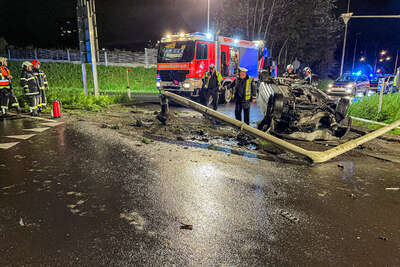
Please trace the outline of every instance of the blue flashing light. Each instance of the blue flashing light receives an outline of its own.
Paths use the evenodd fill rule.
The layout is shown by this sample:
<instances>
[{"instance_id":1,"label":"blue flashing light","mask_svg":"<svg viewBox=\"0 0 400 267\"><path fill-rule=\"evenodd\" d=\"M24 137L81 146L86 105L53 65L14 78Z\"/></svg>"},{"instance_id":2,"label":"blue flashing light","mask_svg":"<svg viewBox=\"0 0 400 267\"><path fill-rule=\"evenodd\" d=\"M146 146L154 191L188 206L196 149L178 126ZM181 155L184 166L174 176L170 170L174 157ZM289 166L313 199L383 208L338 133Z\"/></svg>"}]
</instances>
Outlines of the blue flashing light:
<instances>
[{"instance_id":1,"label":"blue flashing light","mask_svg":"<svg viewBox=\"0 0 400 267\"><path fill-rule=\"evenodd\" d=\"M358 76L362 75L362 71L361 70L359 71L354 73L353 71L352 75L357 76Z\"/></svg>"}]
</instances>

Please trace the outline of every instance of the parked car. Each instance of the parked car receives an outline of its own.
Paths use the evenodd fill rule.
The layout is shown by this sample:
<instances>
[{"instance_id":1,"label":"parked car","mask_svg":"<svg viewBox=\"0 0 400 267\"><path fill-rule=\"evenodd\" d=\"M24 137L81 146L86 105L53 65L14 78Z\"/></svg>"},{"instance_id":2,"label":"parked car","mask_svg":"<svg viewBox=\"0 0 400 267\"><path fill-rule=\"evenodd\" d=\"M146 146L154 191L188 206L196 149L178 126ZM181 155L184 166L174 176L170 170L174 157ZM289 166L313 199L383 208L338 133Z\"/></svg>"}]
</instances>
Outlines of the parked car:
<instances>
[{"instance_id":1,"label":"parked car","mask_svg":"<svg viewBox=\"0 0 400 267\"><path fill-rule=\"evenodd\" d=\"M370 87L370 82L369 78L365 75L359 74L344 74L337 79L334 83L328 85L327 94L332 98L339 98L346 97L344 98L362 97L368 94Z\"/></svg>"}]
</instances>

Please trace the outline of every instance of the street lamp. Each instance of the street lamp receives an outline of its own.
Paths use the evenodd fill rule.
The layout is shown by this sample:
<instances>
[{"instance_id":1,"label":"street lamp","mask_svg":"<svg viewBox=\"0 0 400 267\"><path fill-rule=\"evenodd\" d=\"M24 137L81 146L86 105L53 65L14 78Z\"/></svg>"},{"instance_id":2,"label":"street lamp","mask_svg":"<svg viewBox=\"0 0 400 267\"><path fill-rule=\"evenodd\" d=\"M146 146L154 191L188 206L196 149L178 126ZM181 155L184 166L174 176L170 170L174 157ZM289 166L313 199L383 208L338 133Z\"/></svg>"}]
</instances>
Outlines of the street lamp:
<instances>
[{"instance_id":1,"label":"street lamp","mask_svg":"<svg viewBox=\"0 0 400 267\"><path fill-rule=\"evenodd\" d=\"M379 53L383 56L387 54L387 51L386 50L383 50Z\"/></svg>"},{"instance_id":2,"label":"street lamp","mask_svg":"<svg viewBox=\"0 0 400 267\"><path fill-rule=\"evenodd\" d=\"M386 56L386 61L390 61L391 59L391 57L389 55L387 58Z\"/></svg>"},{"instance_id":3,"label":"street lamp","mask_svg":"<svg viewBox=\"0 0 400 267\"><path fill-rule=\"evenodd\" d=\"M360 58L361 63L362 62L365 62L366 60L366 56L365 58L364 56Z\"/></svg>"},{"instance_id":4,"label":"street lamp","mask_svg":"<svg viewBox=\"0 0 400 267\"><path fill-rule=\"evenodd\" d=\"M347 33L348 27L348 23L350 20L350 19L354 18L358 19L359 18L374 18L393 19L400 19L400 15L369 15L357 16L353 16L353 13L350 13L349 10L350 4L350 0L348 2L348 6L347 13L342 14L341 16L344 21L345 25L345 33L343 45L342 58L340 74L341 76L343 73L344 61L345 57L346 47Z\"/></svg>"}]
</instances>

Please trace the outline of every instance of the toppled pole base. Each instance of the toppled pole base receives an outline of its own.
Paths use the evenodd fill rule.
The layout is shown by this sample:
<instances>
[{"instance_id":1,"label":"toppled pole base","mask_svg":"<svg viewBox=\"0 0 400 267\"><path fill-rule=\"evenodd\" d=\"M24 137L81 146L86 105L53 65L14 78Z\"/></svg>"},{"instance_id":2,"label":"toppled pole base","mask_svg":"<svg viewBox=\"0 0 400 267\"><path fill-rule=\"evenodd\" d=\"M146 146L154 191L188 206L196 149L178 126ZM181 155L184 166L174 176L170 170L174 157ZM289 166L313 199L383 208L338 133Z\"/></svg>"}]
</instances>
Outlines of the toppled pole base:
<instances>
[{"instance_id":1,"label":"toppled pole base","mask_svg":"<svg viewBox=\"0 0 400 267\"><path fill-rule=\"evenodd\" d=\"M288 142L252 127L244 123L219 112L213 110L200 104L183 97L170 92L165 92L161 94L161 99L165 97L175 102L195 110L236 127L245 132L257 138L259 138L272 143L284 149L301 156L313 163L321 163L326 162L357 147L382 135L400 126L400 120L366 135L338 146L332 149L323 152L309 151Z\"/></svg>"}]
</instances>

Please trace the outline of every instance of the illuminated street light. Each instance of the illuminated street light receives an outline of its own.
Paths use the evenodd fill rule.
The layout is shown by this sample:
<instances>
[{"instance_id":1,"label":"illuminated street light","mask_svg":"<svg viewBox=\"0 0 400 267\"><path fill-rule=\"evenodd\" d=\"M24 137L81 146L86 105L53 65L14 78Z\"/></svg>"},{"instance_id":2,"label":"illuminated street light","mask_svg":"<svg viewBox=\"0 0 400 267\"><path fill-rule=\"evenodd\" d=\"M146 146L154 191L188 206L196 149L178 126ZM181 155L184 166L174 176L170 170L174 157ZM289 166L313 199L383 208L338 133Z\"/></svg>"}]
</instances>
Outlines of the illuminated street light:
<instances>
[{"instance_id":1,"label":"illuminated street light","mask_svg":"<svg viewBox=\"0 0 400 267\"><path fill-rule=\"evenodd\" d=\"M378 60L380 61L378 62L383 62L385 60L382 58Z\"/></svg>"},{"instance_id":2,"label":"illuminated street light","mask_svg":"<svg viewBox=\"0 0 400 267\"><path fill-rule=\"evenodd\" d=\"M360 60L362 62L364 62L366 59L366 57L361 57Z\"/></svg>"},{"instance_id":3,"label":"illuminated street light","mask_svg":"<svg viewBox=\"0 0 400 267\"><path fill-rule=\"evenodd\" d=\"M387 54L387 51L386 50L382 50L380 54L383 56Z\"/></svg>"},{"instance_id":4,"label":"illuminated street light","mask_svg":"<svg viewBox=\"0 0 400 267\"><path fill-rule=\"evenodd\" d=\"M379 69L378 68L377 73L381 73L381 69Z\"/></svg>"},{"instance_id":5,"label":"illuminated street light","mask_svg":"<svg viewBox=\"0 0 400 267\"><path fill-rule=\"evenodd\" d=\"M389 55L387 58L386 56L386 61L390 61L391 59L391 57Z\"/></svg>"}]
</instances>

